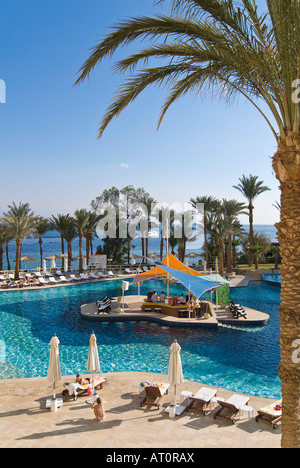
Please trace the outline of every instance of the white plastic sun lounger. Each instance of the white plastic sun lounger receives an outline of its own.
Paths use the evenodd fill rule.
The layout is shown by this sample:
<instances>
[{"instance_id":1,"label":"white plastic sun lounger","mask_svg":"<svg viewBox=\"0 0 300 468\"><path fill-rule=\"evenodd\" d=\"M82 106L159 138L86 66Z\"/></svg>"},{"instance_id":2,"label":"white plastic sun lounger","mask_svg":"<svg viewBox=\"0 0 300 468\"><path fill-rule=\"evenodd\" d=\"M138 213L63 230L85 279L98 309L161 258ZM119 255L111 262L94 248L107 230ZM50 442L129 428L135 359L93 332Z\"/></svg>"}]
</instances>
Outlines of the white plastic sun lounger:
<instances>
[{"instance_id":1,"label":"white plastic sun lounger","mask_svg":"<svg viewBox=\"0 0 300 468\"><path fill-rule=\"evenodd\" d=\"M60 277L60 281L63 282L69 282L69 281L64 275Z\"/></svg>"},{"instance_id":2,"label":"white plastic sun lounger","mask_svg":"<svg viewBox=\"0 0 300 468\"><path fill-rule=\"evenodd\" d=\"M90 278L95 279L99 279L99 276L98 275L94 273L90 273L89 276L90 274Z\"/></svg>"},{"instance_id":3,"label":"white plastic sun lounger","mask_svg":"<svg viewBox=\"0 0 300 468\"><path fill-rule=\"evenodd\" d=\"M148 267L144 266L143 267L143 272L148 272L149 271Z\"/></svg>"},{"instance_id":4,"label":"white plastic sun lounger","mask_svg":"<svg viewBox=\"0 0 300 468\"><path fill-rule=\"evenodd\" d=\"M51 283L57 284L62 282L59 280L57 280L53 277L49 277L50 284Z\"/></svg>"},{"instance_id":5,"label":"white plastic sun lounger","mask_svg":"<svg viewBox=\"0 0 300 468\"><path fill-rule=\"evenodd\" d=\"M90 279L90 278L87 273L80 273L80 278L85 281L89 279Z\"/></svg>"},{"instance_id":6,"label":"white plastic sun lounger","mask_svg":"<svg viewBox=\"0 0 300 468\"><path fill-rule=\"evenodd\" d=\"M217 389L211 388L202 387L196 394L189 396L190 402L190 403L187 408L187 411L191 409L196 411L201 412L206 416L208 414L207 410L212 401L217 394Z\"/></svg>"},{"instance_id":7,"label":"white plastic sun lounger","mask_svg":"<svg viewBox=\"0 0 300 468\"><path fill-rule=\"evenodd\" d=\"M48 284L51 282L49 281L42 277L43 278L38 277L38 282L39 280L40 284L44 284L42 285Z\"/></svg>"},{"instance_id":8,"label":"white plastic sun lounger","mask_svg":"<svg viewBox=\"0 0 300 468\"><path fill-rule=\"evenodd\" d=\"M112 271L108 271L107 274L109 277L115 277L118 275L115 275Z\"/></svg>"},{"instance_id":9,"label":"white plastic sun lounger","mask_svg":"<svg viewBox=\"0 0 300 468\"><path fill-rule=\"evenodd\" d=\"M243 411L245 406L248 405L250 398L242 395L234 394L226 401L220 401L218 402L221 407L214 415L214 419L218 418L222 418L231 421L234 425L236 421L235 416L241 411ZM226 414L222 414L224 410L227 410Z\"/></svg>"},{"instance_id":10,"label":"white plastic sun lounger","mask_svg":"<svg viewBox=\"0 0 300 468\"><path fill-rule=\"evenodd\" d=\"M74 276L76 275L70 275L70 279L73 281L80 281L83 280L79 277Z\"/></svg>"}]
</instances>

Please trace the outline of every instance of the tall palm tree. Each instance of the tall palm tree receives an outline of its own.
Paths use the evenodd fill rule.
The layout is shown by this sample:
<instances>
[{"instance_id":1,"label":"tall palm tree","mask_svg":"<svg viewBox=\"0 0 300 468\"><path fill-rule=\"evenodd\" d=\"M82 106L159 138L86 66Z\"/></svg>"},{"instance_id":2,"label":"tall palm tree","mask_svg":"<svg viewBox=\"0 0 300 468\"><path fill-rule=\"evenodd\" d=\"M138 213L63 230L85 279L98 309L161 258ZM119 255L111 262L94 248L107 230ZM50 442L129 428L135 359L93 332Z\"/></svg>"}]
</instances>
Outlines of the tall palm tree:
<instances>
[{"instance_id":1,"label":"tall palm tree","mask_svg":"<svg viewBox=\"0 0 300 468\"><path fill-rule=\"evenodd\" d=\"M28 203L20 203L17 206L14 201L11 205L8 206L9 210L8 212L3 214L1 221L6 227L9 232L11 232L16 243L15 270L14 279L19 280L20 263L22 239L28 237L33 237L36 232L36 226L37 218L31 210Z\"/></svg>"},{"instance_id":2,"label":"tall palm tree","mask_svg":"<svg viewBox=\"0 0 300 468\"><path fill-rule=\"evenodd\" d=\"M71 269L72 253L72 241L76 239L77 235L77 230L74 218L70 217L69 216L65 223L63 232L65 241L67 242L68 258L68 266L69 270Z\"/></svg>"},{"instance_id":3,"label":"tall palm tree","mask_svg":"<svg viewBox=\"0 0 300 468\"><path fill-rule=\"evenodd\" d=\"M220 204L219 200L211 196L199 196L201 197L192 198L190 199L190 203L196 210L197 204L204 204L203 223L204 236L205 258L206 263L208 266L209 258L208 244L207 233L208 219L208 215L214 213Z\"/></svg>"},{"instance_id":4,"label":"tall palm tree","mask_svg":"<svg viewBox=\"0 0 300 468\"><path fill-rule=\"evenodd\" d=\"M79 272L83 272L83 261L82 246L82 242L84 235L84 230L87 225L89 221L89 212L85 209L80 209L75 211L74 215L75 225L77 229L79 241Z\"/></svg>"},{"instance_id":5,"label":"tall palm tree","mask_svg":"<svg viewBox=\"0 0 300 468\"><path fill-rule=\"evenodd\" d=\"M145 17L130 19L122 22L96 46L82 67L77 83L82 82L103 59L111 56L120 46L129 45L135 40L148 39L151 45L117 63L116 69L123 73L128 72L132 75L121 88L103 119L99 131L99 137L113 118L117 116L150 84L169 85L170 92L162 108L159 124L170 106L179 98L190 92L201 94L210 92L221 93L230 103L238 96L242 96L252 104L264 119L275 138L277 149L273 159L273 168L281 188L281 219L277 226L282 258L282 281L280 315L281 339L281 360L279 370L282 386L283 406L282 447L300 447L300 411L295 415L295 408L299 408L300 380L300 367L292 358L300 331L298 304L300 297L300 254L300 124L299 98L300 58L300 0L266 0L266 12L260 15L255 0L174 0L172 13L168 16ZM151 66L151 58L165 60L156 62Z\"/></svg>"},{"instance_id":6,"label":"tall palm tree","mask_svg":"<svg viewBox=\"0 0 300 468\"><path fill-rule=\"evenodd\" d=\"M88 212L88 220L86 225L83 230L85 239L86 239L86 252L87 264L89 261L90 251L92 254L93 244L93 239L94 237L98 237L96 229L99 222L101 218L102 217L95 212Z\"/></svg>"},{"instance_id":7,"label":"tall palm tree","mask_svg":"<svg viewBox=\"0 0 300 468\"><path fill-rule=\"evenodd\" d=\"M240 183L236 186L232 186L241 192L244 197L248 200L249 220L249 240L250 246L252 246L254 237L253 222L253 212L254 208L253 203L256 198L261 194L266 191L270 190L270 188L263 185L263 181L258 180L258 176L254 176L250 174L249 178L244 175L239 179ZM250 266L253 264L250 258Z\"/></svg>"},{"instance_id":8,"label":"tall palm tree","mask_svg":"<svg viewBox=\"0 0 300 468\"><path fill-rule=\"evenodd\" d=\"M223 217L224 215L225 228L227 236L227 273L232 273L232 260L233 256L232 249L232 237L234 234L234 226L237 220L238 216L245 213L246 206L242 203L238 202L235 200L229 200L223 199L222 206L221 206Z\"/></svg>"},{"instance_id":9,"label":"tall palm tree","mask_svg":"<svg viewBox=\"0 0 300 468\"><path fill-rule=\"evenodd\" d=\"M49 220L41 217L39 217L36 224L36 233L38 238L40 251L40 255L41 269L43 266L43 242L42 238L46 233L47 232L53 228L49 222Z\"/></svg>"},{"instance_id":10,"label":"tall palm tree","mask_svg":"<svg viewBox=\"0 0 300 468\"><path fill-rule=\"evenodd\" d=\"M60 235L61 241L61 254L64 255L64 233L67 226L69 222L70 215L69 214L63 215L65 214L59 214L56 216L52 215L50 219L49 217L49 222L52 228L53 229L57 231ZM62 258L62 269L64 266L64 261Z\"/></svg>"}]
</instances>

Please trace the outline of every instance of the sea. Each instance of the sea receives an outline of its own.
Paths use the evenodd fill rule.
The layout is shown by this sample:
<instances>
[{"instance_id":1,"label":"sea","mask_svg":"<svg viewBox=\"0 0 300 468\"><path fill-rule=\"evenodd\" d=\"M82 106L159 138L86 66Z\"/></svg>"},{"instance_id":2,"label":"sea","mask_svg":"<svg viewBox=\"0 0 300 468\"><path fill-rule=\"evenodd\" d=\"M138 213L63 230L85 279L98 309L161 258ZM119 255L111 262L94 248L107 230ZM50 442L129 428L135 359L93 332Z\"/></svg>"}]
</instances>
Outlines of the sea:
<instances>
[{"instance_id":1,"label":"sea","mask_svg":"<svg viewBox=\"0 0 300 468\"><path fill-rule=\"evenodd\" d=\"M27 256L36 259L38 261L20 265L22 269L34 270L41 265L38 239L35 237L23 239L22 244L21 257ZM43 258L61 254L61 241L60 236L57 231L48 231L43 237ZM274 225L254 225L254 231L257 233L263 233L268 236L271 242L277 242L276 229ZM188 254L193 252L198 253L202 252L203 239L199 239L188 244L186 252ZM149 238L149 252L153 252L159 254L160 250L160 238ZM11 269L14 269L15 249L15 242L10 240L8 247L8 252ZM137 238L133 240L131 253L138 256L142 254L141 238ZM72 243L72 258L79 256L79 242L77 238ZM95 253L98 246L103 244L101 238L94 238L93 245L93 253ZM3 269L7 271L6 255L4 251L3 258ZM78 268L78 261L72 261L72 269ZM62 266L62 261L57 259L57 267ZM249 232L249 226L244 224L243 228ZM85 254L85 241L83 241L83 254ZM50 268L52 262L49 260L46 265ZM191 257L188 262L191 264L195 261ZM65 252L67 252L67 246L65 243ZM165 246L164 254L166 254L166 244ZM136 262L140 261L137 258Z\"/></svg>"}]
</instances>

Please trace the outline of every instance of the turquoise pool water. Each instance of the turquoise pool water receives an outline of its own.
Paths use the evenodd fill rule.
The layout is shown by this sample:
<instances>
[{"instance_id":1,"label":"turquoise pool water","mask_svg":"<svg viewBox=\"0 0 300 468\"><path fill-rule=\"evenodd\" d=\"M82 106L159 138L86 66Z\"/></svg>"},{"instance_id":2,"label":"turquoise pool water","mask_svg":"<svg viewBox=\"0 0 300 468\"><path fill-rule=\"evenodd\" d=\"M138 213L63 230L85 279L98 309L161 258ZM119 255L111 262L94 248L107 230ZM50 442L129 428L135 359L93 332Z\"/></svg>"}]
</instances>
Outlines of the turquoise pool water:
<instances>
[{"instance_id":1,"label":"turquoise pool water","mask_svg":"<svg viewBox=\"0 0 300 468\"><path fill-rule=\"evenodd\" d=\"M278 376L279 352L279 325L278 312L280 291L276 288L260 283L252 283L246 288L237 288L232 291L232 297L235 301L270 314L270 323L266 327L253 329L223 328L216 330L186 329L170 328L144 322L114 323L99 324L85 321L79 316L80 305L95 301L104 295L115 295L120 281L83 284L73 286L39 290L6 292L0 294L0 378L38 377L47 375L50 348L49 343L54 331L60 339L60 352L62 371L64 375L86 372L89 340L91 331L95 331L98 341L102 372L127 371L143 371L167 373L170 353L169 348L174 338L178 340L182 348L182 358L184 378L236 391L265 397L276 398L280 397L280 382ZM153 289L162 289L162 283L153 281L140 289L142 294ZM173 285L171 293L183 292L183 288ZM129 294L136 294L138 289L134 286L130 286Z\"/></svg>"}]
</instances>

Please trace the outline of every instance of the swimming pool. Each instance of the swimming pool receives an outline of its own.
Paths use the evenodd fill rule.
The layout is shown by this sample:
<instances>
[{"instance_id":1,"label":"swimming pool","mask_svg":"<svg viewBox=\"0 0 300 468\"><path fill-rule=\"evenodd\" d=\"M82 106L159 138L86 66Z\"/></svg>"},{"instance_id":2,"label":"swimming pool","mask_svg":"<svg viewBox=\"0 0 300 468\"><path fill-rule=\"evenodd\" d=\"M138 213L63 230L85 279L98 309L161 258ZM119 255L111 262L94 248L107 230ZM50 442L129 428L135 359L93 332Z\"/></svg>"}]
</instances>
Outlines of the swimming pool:
<instances>
[{"instance_id":1,"label":"swimming pool","mask_svg":"<svg viewBox=\"0 0 300 468\"><path fill-rule=\"evenodd\" d=\"M4 292L0 294L0 379L13 378L46 376L49 362L50 340L55 331L60 340L60 355L63 375L85 373L91 331L95 331L98 342L102 372L143 371L167 374L170 353L169 348L175 337L183 348L181 353L184 378L244 393L265 397L276 398L280 397L280 381L278 377L279 351L279 323L278 312L280 290L261 283L252 282L247 288L236 288L232 290L232 297L235 301L270 314L270 322L266 327L253 329L223 328L211 330L170 328L145 322L107 323L103 324L85 321L80 316L79 311L82 304L95 301L104 295L115 295L121 280L28 291ZM145 295L148 290L162 289L162 283L153 281L141 287L141 293ZM185 290L179 285L172 285L171 292L177 294ZM128 294L137 294L136 286L131 286Z\"/></svg>"}]
</instances>

